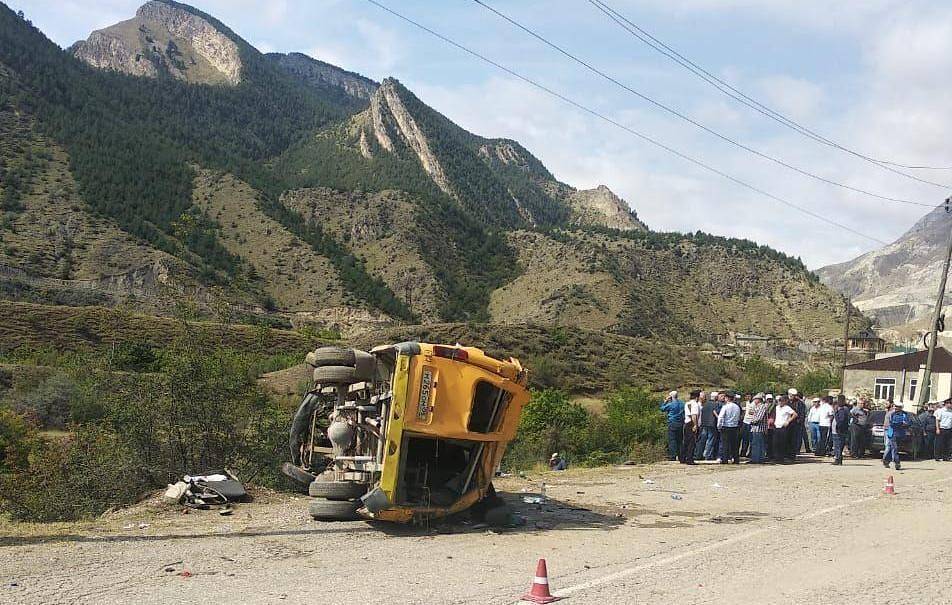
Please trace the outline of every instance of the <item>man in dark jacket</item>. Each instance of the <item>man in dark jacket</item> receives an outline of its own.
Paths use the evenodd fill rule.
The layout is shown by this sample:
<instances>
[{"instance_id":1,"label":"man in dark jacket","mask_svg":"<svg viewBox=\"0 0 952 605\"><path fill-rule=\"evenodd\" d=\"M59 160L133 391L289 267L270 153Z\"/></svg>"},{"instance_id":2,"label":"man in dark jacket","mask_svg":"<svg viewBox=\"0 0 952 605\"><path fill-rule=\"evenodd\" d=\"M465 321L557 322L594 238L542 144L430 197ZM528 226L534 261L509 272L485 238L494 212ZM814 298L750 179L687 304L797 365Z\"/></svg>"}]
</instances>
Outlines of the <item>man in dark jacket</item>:
<instances>
[{"instance_id":1,"label":"man in dark jacket","mask_svg":"<svg viewBox=\"0 0 952 605\"><path fill-rule=\"evenodd\" d=\"M795 461L800 449L805 434L806 406L802 398L797 389L792 388L788 390L788 395L790 404L797 413L797 419L788 432L790 442L788 449L790 459Z\"/></svg>"},{"instance_id":2,"label":"man in dark jacket","mask_svg":"<svg viewBox=\"0 0 952 605\"><path fill-rule=\"evenodd\" d=\"M831 424L831 433L833 445L834 460L833 465L842 465L843 451L848 431L850 416L850 407L845 402L838 399L834 403L834 415Z\"/></svg>"},{"instance_id":3,"label":"man in dark jacket","mask_svg":"<svg viewBox=\"0 0 952 605\"><path fill-rule=\"evenodd\" d=\"M715 448L717 440L717 417L720 407L720 403L717 398L717 393L712 393L710 397L701 404L700 427L700 431L695 450L695 460L713 460L717 451Z\"/></svg>"},{"instance_id":4,"label":"man in dark jacket","mask_svg":"<svg viewBox=\"0 0 952 605\"><path fill-rule=\"evenodd\" d=\"M870 430L869 425L869 410L865 400L861 400L856 402L849 412L851 422L849 427L850 447L851 457L858 459L862 458L865 452L867 436Z\"/></svg>"},{"instance_id":5,"label":"man in dark jacket","mask_svg":"<svg viewBox=\"0 0 952 605\"><path fill-rule=\"evenodd\" d=\"M918 414L918 420L923 429L923 434L924 438L926 455L930 455L934 450L935 443L936 423L934 414L935 408L935 404L929 404L924 410Z\"/></svg>"}]
</instances>

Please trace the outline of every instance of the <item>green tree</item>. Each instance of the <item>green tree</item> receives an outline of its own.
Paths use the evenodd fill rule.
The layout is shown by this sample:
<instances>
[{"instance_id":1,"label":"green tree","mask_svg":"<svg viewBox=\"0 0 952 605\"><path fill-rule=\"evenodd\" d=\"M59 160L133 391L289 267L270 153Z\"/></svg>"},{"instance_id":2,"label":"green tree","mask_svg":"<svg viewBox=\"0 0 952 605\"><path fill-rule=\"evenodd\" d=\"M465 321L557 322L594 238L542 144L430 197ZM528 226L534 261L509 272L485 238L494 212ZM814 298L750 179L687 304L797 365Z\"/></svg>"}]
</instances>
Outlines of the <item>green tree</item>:
<instances>
[{"instance_id":1,"label":"green tree","mask_svg":"<svg viewBox=\"0 0 952 605\"><path fill-rule=\"evenodd\" d=\"M808 371L800 375L795 382L797 388L802 394L811 396L818 395L826 395L828 390L838 386L839 382L838 377L829 369L823 368Z\"/></svg>"},{"instance_id":2,"label":"green tree","mask_svg":"<svg viewBox=\"0 0 952 605\"><path fill-rule=\"evenodd\" d=\"M737 389L742 392L777 392L791 382L790 377L782 368L769 362L758 356L753 356L748 359L740 362L739 365L742 373L736 384Z\"/></svg>"}]
</instances>

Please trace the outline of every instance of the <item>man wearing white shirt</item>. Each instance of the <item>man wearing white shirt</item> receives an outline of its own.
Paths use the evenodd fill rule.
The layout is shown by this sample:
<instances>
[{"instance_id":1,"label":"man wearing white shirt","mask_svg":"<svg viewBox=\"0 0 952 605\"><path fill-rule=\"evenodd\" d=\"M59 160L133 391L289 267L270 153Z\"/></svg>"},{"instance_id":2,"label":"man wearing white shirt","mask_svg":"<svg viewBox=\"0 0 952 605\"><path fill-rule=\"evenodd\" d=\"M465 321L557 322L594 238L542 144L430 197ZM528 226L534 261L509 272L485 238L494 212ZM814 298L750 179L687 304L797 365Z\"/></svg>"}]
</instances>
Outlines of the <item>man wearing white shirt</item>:
<instances>
[{"instance_id":1,"label":"man wearing white shirt","mask_svg":"<svg viewBox=\"0 0 952 605\"><path fill-rule=\"evenodd\" d=\"M682 464L694 465L694 456L697 436L700 426L701 405L699 401L702 398L703 392L696 390L691 392L691 399L685 403L684 426L682 441L681 452L679 460Z\"/></svg>"},{"instance_id":2,"label":"man wearing white shirt","mask_svg":"<svg viewBox=\"0 0 952 605\"><path fill-rule=\"evenodd\" d=\"M815 453L817 452L820 438L819 420L820 416L819 410L820 404L820 398L814 397L812 400L811 405L807 412L807 427L810 438L810 448Z\"/></svg>"},{"instance_id":3,"label":"man wearing white shirt","mask_svg":"<svg viewBox=\"0 0 952 605\"><path fill-rule=\"evenodd\" d=\"M934 414L936 425L936 435L934 449L935 460L950 461L950 440L952 440L952 399L947 399L941 407L937 408Z\"/></svg>"},{"instance_id":4,"label":"man wearing white shirt","mask_svg":"<svg viewBox=\"0 0 952 605\"><path fill-rule=\"evenodd\" d=\"M814 452L816 456L827 456L829 449L829 439L832 421L834 414L831 397L827 396L822 398L818 412L819 418L818 420L820 435L819 443Z\"/></svg>"},{"instance_id":5,"label":"man wearing white shirt","mask_svg":"<svg viewBox=\"0 0 952 605\"><path fill-rule=\"evenodd\" d=\"M721 464L727 464L730 459L735 464L739 464L739 427L741 420L741 410L739 405L732 399L726 401L718 414L717 423L717 427L721 434Z\"/></svg>"},{"instance_id":6,"label":"man wearing white shirt","mask_svg":"<svg viewBox=\"0 0 952 605\"><path fill-rule=\"evenodd\" d=\"M789 439L788 434L790 430L797 418L797 412L789 405L788 396L779 396L775 414L773 441L773 449L772 454L776 463L783 463L792 454L789 450Z\"/></svg>"}]
</instances>

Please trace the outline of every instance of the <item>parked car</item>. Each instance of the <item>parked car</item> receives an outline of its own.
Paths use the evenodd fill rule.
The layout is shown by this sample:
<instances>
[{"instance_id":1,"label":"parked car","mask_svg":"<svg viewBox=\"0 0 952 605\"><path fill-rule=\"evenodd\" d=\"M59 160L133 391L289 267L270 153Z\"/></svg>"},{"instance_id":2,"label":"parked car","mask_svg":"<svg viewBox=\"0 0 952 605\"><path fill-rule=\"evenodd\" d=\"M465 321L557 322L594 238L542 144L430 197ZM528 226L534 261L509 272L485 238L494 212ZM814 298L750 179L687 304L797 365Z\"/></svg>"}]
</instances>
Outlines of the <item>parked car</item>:
<instances>
[{"instance_id":1,"label":"parked car","mask_svg":"<svg viewBox=\"0 0 952 605\"><path fill-rule=\"evenodd\" d=\"M313 384L294 419L290 432L292 460L283 467L286 475L308 488L310 516L320 520L374 519L404 523L417 522L458 513L479 502L487 509L502 507L491 482L508 444L515 436L522 406L529 400L528 373L516 359L498 360L473 347L406 342L376 347L369 352L328 347L309 352L306 361L313 369Z\"/></svg>"},{"instance_id":2,"label":"parked car","mask_svg":"<svg viewBox=\"0 0 952 605\"><path fill-rule=\"evenodd\" d=\"M915 459L919 458L924 448L924 433L923 428L915 414L909 413L909 426L904 437L899 440L900 451ZM885 418L886 410L873 410L870 414L869 423L871 434L869 440L869 451L877 456L881 456L885 447L884 442L885 429L883 425Z\"/></svg>"}]
</instances>

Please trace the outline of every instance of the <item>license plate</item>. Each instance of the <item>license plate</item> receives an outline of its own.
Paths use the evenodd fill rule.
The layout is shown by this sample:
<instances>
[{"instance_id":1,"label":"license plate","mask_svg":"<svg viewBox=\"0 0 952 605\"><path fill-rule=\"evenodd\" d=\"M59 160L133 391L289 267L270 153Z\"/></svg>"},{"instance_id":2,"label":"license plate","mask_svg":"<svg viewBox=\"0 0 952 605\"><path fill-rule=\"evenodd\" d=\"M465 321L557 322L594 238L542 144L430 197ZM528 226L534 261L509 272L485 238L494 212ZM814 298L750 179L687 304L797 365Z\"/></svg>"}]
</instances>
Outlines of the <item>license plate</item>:
<instances>
[{"instance_id":1,"label":"license plate","mask_svg":"<svg viewBox=\"0 0 952 605\"><path fill-rule=\"evenodd\" d=\"M421 420L425 420L429 412L432 387L432 381L433 375L431 370L425 368L422 374L421 385L418 408L418 418Z\"/></svg>"}]
</instances>

